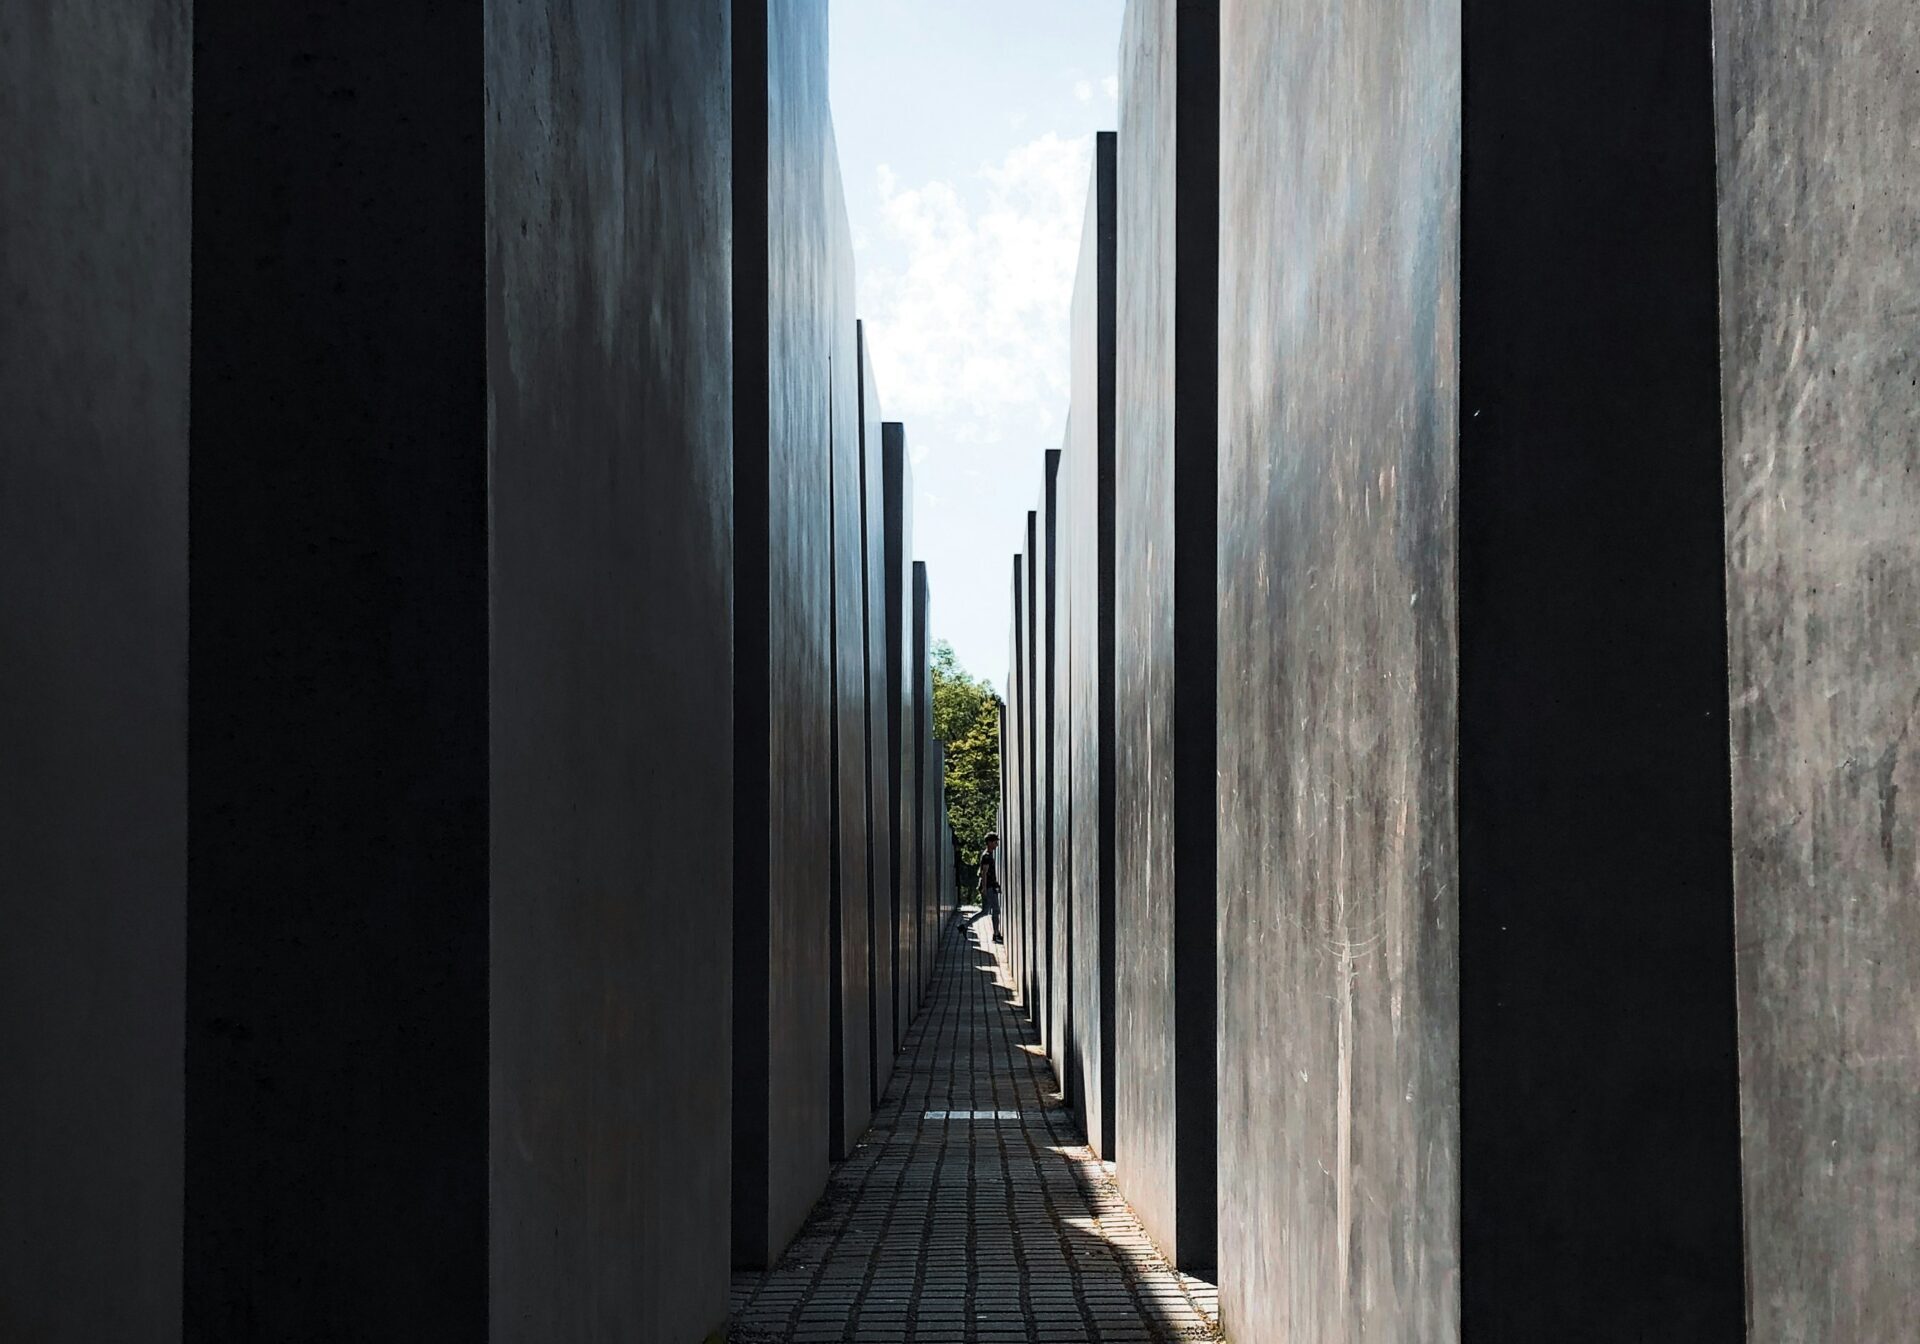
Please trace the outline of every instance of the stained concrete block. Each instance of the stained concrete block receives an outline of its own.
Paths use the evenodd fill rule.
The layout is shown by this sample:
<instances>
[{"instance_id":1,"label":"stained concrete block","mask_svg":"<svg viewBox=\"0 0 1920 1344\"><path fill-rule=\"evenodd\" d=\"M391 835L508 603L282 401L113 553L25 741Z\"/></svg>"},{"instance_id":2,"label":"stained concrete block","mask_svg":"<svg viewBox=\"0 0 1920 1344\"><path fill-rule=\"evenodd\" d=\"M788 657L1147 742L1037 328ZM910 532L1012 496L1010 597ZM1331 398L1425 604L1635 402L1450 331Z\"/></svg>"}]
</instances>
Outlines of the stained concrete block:
<instances>
[{"instance_id":1,"label":"stained concrete block","mask_svg":"<svg viewBox=\"0 0 1920 1344\"><path fill-rule=\"evenodd\" d=\"M1606 13L1467 4L1459 254L1458 742L1462 1333L1477 1338L1591 1337L1699 1341L1744 1339L1731 887L1710 22L1707 5L1642 2ZM1401 516L1421 520L1400 553L1426 556L1447 524L1403 503ZM1401 500L1420 499L1442 464L1403 467ZM1455 246L1440 228L1416 264L1442 276ZM1447 567L1421 565L1415 589L1424 608ZM1414 290L1405 312L1447 314L1447 301ZM1452 340L1436 325L1431 347L1444 356ZM1423 322L1409 348L1429 348Z\"/></svg>"},{"instance_id":2,"label":"stained concrete block","mask_svg":"<svg viewBox=\"0 0 1920 1344\"><path fill-rule=\"evenodd\" d=\"M1062 779L1060 743L1057 731L1060 591L1058 569L1061 449L1047 450L1043 462L1036 535L1035 679L1035 874L1039 929L1036 946L1041 978L1038 1001L1040 1037L1062 1085L1068 1083L1065 1021L1067 1013L1066 948L1067 930L1063 891L1057 880L1056 792Z\"/></svg>"},{"instance_id":3,"label":"stained concrete block","mask_svg":"<svg viewBox=\"0 0 1920 1344\"><path fill-rule=\"evenodd\" d=\"M932 867L937 848L929 799L938 777L931 747L931 679L929 659L929 590L926 563L917 561L912 563L910 684L915 688L909 708L908 736L913 786L908 802L911 818L913 859L908 896L913 930L915 1004L923 1001L930 983L936 944L932 928L933 874Z\"/></svg>"},{"instance_id":4,"label":"stained concrete block","mask_svg":"<svg viewBox=\"0 0 1920 1344\"><path fill-rule=\"evenodd\" d=\"M209 2L193 13L193 283L191 338L188 955L186 1020L184 1336L191 1339L479 1338L487 1331L489 1159L488 151L547 135L486 105L482 12L350 4L326 12Z\"/></svg>"},{"instance_id":5,"label":"stained concrete block","mask_svg":"<svg viewBox=\"0 0 1920 1344\"><path fill-rule=\"evenodd\" d=\"M830 217L833 143L827 103L825 11L818 7L742 2L734 10L735 225L736 747L734 1257L742 1265L766 1264L779 1254L824 1187L829 1149L831 823L833 726L832 633L831 353L836 292Z\"/></svg>"},{"instance_id":6,"label":"stained concrete block","mask_svg":"<svg viewBox=\"0 0 1920 1344\"><path fill-rule=\"evenodd\" d=\"M1870 0L1819 6L1739 0L1716 5L1720 284L1733 809L1749 1337L1758 1344L1819 1340L1850 1344L1910 1336L1920 1297L1920 1058L1912 1046L1920 1009L1920 826L1920 733L1920 432L1916 432L1912 304L1920 283L1912 130L1920 120L1920 17L1911 5Z\"/></svg>"},{"instance_id":7,"label":"stained concrete block","mask_svg":"<svg viewBox=\"0 0 1920 1344\"><path fill-rule=\"evenodd\" d=\"M1051 730L1046 745L1051 751L1051 786L1044 796L1045 828L1050 840L1046 861L1053 926L1053 991L1047 1004L1051 1017L1050 1056L1063 1100L1072 1108L1082 1080L1074 1013L1076 1007L1071 837L1073 801L1071 787L1072 716L1071 655L1072 541L1075 519L1064 463L1075 435L1071 409L1065 431L1054 500L1054 560L1049 609L1054 629L1052 674L1047 684L1052 693Z\"/></svg>"},{"instance_id":8,"label":"stained concrete block","mask_svg":"<svg viewBox=\"0 0 1920 1344\"><path fill-rule=\"evenodd\" d=\"M1005 810L1000 833L1002 837L1003 910L1009 969L1016 992L1024 995L1030 928L1026 849L1026 759L1027 709L1026 678L1026 591L1024 554L1016 554L1012 560L1011 624L1006 706L1001 740Z\"/></svg>"},{"instance_id":9,"label":"stained concrete block","mask_svg":"<svg viewBox=\"0 0 1920 1344\"><path fill-rule=\"evenodd\" d=\"M830 917L832 941L829 1152L837 1160L849 1155L872 1115L872 1079L869 965L870 956L867 785L871 765L867 737L867 632L862 600L863 580L861 349L854 311L853 249L835 152L827 157L827 189L832 301L829 336L832 576L832 787Z\"/></svg>"},{"instance_id":10,"label":"stained concrete block","mask_svg":"<svg viewBox=\"0 0 1920 1344\"><path fill-rule=\"evenodd\" d=\"M1737 1339L1742 1334L1723 677L1710 96L1706 7L1644 4L1603 14L1470 2L1360 7L1329 28L1317 14L1238 3L1223 5L1219 559L1222 1166L1235 1190L1219 1207L1223 1314L1236 1338Z\"/></svg>"},{"instance_id":11,"label":"stained concrete block","mask_svg":"<svg viewBox=\"0 0 1920 1344\"><path fill-rule=\"evenodd\" d=\"M1039 740L1044 729L1038 683L1042 663L1037 648L1041 624L1036 610L1040 592L1040 527L1038 511L1028 511L1023 557L1026 583L1025 604L1025 678L1024 791L1025 797L1024 834L1027 935L1024 972L1023 1000L1027 1015L1037 1030L1044 1031L1046 980L1045 942L1046 914L1040 862L1043 846L1039 827L1040 759Z\"/></svg>"},{"instance_id":12,"label":"stained concrete block","mask_svg":"<svg viewBox=\"0 0 1920 1344\"><path fill-rule=\"evenodd\" d=\"M1223 1323L1236 1340L1456 1340L1459 1336L1459 1144L1456 1013L1454 492L1456 251L1459 191L1459 7L1451 0L1358 4L1334 23L1322 12L1229 0L1222 4L1218 495L1219 1262Z\"/></svg>"},{"instance_id":13,"label":"stained concrete block","mask_svg":"<svg viewBox=\"0 0 1920 1344\"><path fill-rule=\"evenodd\" d=\"M186 903L186 676L191 7L185 3L101 4L75 0L31 0L0 12L0 407L0 792L0 1056L6 1075L0 1134L0 1338L64 1343L181 1339L182 1068Z\"/></svg>"},{"instance_id":14,"label":"stained concrete block","mask_svg":"<svg viewBox=\"0 0 1920 1344\"><path fill-rule=\"evenodd\" d=\"M893 978L896 995L896 1049L919 1009L916 928L914 909L918 858L915 827L917 788L913 767L914 757L913 718L918 697L913 657L912 493L911 466L901 423L883 422L883 461L886 501L887 616L890 634L889 723L890 816L896 862L893 896Z\"/></svg>"},{"instance_id":15,"label":"stained concrete block","mask_svg":"<svg viewBox=\"0 0 1920 1344\"><path fill-rule=\"evenodd\" d=\"M1118 254L1116 488L1115 667L1117 1030L1126 1047L1119 1061L1115 1129L1117 1179L1157 1244L1182 1268L1205 1272L1215 1261L1216 1115L1215 799L1216 455L1219 19L1217 5L1134 5L1128 5L1121 43Z\"/></svg>"},{"instance_id":16,"label":"stained concrete block","mask_svg":"<svg viewBox=\"0 0 1920 1344\"><path fill-rule=\"evenodd\" d=\"M1059 797L1067 801L1062 853L1070 918L1071 1048L1074 1084L1068 1095L1095 1151L1110 1160L1114 1153L1115 1038L1114 709L1116 150L1113 132L1096 135L1094 162L1071 309L1072 414L1063 465L1061 550L1066 622L1066 763Z\"/></svg>"},{"instance_id":17,"label":"stained concrete block","mask_svg":"<svg viewBox=\"0 0 1920 1344\"><path fill-rule=\"evenodd\" d=\"M862 554L862 610L866 627L865 660L866 729L868 752L866 816L868 846L869 1008L871 1079L870 1106L877 1106L891 1078L896 1050L896 1000L893 978L893 890L897 872L889 788L890 629L887 618L886 585L885 485L881 407L863 325L859 331Z\"/></svg>"},{"instance_id":18,"label":"stained concrete block","mask_svg":"<svg viewBox=\"0 0 1920 1344\"><path fill-rule=\"evenodd\" d=\"M529 0L487 8L487 382L491 411L490 1047L491 1338L530 1341L610 1335L695 1341L726 1317L731 1030L724 1006L732 985L732 293L729 21L725 5L649 6L663 22L628 30L631 8L599 0L569 9L560 28L550 4ZM629 247L607 248L608 230L631 229Z\"/></svg>"}]
</instances>

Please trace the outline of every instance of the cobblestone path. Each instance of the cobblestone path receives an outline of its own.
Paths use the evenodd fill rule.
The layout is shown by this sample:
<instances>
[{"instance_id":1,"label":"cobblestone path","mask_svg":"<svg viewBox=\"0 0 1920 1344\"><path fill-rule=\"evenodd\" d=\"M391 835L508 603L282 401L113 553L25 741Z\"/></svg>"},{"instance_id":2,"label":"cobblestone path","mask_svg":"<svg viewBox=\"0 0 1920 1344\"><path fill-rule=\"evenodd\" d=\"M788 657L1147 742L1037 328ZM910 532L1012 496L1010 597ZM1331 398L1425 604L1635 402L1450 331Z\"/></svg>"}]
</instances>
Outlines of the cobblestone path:
<instances>
[{"instance_id":1,"label":"cobblestone path","mask_svg":"<svg viewBox=\"0 0 1920 1344\"><path fill-rule=\"evenodd\" d=\"M1217 1295L1209 1284L1175 1273L1154 1248L1056 1093L1056 1081L1032 1030L1013 1005L1009 978L969 913L946 934L929 1003L909 1033L883 1105L856 1152L834 1170L826 1193L783 1259L771 1272L734 1279L732 1340L740 1344L799 1341L893 1344L1217 1340Z\"/></svg>"}]
</instances>

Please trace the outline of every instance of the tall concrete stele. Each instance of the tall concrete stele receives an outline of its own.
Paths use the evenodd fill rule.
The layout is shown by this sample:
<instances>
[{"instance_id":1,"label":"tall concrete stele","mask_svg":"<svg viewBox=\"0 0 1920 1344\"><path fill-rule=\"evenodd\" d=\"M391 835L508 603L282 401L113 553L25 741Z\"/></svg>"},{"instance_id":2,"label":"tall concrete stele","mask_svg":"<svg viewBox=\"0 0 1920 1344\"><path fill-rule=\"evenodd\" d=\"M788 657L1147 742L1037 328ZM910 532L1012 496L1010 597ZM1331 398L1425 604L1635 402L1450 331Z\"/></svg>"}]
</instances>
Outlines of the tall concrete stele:
<instances>
[{"instance_id":1,"label":"tall concrete stele","mask_svg":"<svg viewBox=\"0 0 1920 1344\"><path fill-rule=\"evenodd\" d=\"M1909 1336L1920 1301L1920 1088L1915 706L1920 704L1920 451L1911 332L1920 268L1910 127L1920 118L1920 14L1891 0L1794 7L1776 0L1594 8L1364 0L1332 10L1244 1L1128 6L1119 58L1113 667L1086 660L1087 556L1103 527L1073 484L1102 464L1082 434L1099 407L1076 377L1066 449L1042 456L1042 491L1015 560L1003 795L1016 979L1064 1090L1155 1238L1184 1267L1214 1266L1233 1340L1632 1339L1862 1343ZM1086 962L1082 766L1106 696L1115 721L1115 939ZM1118 998L1111 1142L1087 989L1111 973Z\"/></svg>"},{"instance_id":2,"label":"tall concrete stele","mask_svg":"<svg viewBox=\"0 0 1920 1344\"><path fill-rule=\"evenodd\" d=\"M298 9L170 0L35 0L0 19L0 742L0 1340L702 1340L725 1323L731 1265L776 1256L877 1103L919 990L895 1006L895 957L931 942L951 898L945 847L903 850L893 820L919 815L929 842L944 834L935 743L923 792L898 796L897 663L927 663L887 599L913 560L882 469L878 405L852 309L851 251L827 106L825 6L688 0ZM934 894L924 931L897 911L899 872Z\"/></svg>"}]
</instances>

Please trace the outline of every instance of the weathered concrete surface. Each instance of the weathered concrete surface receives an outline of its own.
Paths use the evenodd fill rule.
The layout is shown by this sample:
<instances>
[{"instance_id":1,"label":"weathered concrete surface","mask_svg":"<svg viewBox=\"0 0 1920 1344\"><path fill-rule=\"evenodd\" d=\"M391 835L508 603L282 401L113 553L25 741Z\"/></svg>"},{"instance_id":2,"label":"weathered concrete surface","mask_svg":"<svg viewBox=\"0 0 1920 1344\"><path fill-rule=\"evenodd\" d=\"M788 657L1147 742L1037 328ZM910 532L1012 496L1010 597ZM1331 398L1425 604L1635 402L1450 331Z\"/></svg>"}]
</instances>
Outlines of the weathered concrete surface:
<instances>
[{"instance_id":1,"label":"weathered concrete surface","mask_svg":"<svg viewBox=\"0 0 1920 1344\"><path fill-rule=\"evenodd\" d=\"M1072 1044L1077 1066L1070 1098L1096 1154L1113 1157L1115 908L1113 867L1114 779L1114 610L1115 136L1105 131L1098 135L1071 311L1072 436L1063 461L1063 513L1068 521L1062 540L1067 626L1068 756L1061 796L1069 801L1062 849L1069 874L1072 983Z\"/></svg>"},{"instance_id":2,"label":"weathered concrete surface","mask_svg":"<svg viewBox=\"0 0 1920 1344\"><path fill-rule=\"evenodd\" d=\"M188 318L191 6L166 0L130 7L75 0L32 0L0 10L0 568L0 1026L0 1338L64 1343L180 1339L182 1164L182 1020L185 974Z\"/></svg>"},{"instance_id":3,"label":"weathered concrete surface","mask_svg":"<svg viewBox=\"0 0 1920 1344\"><path fill-rule=\"evenodd\" d=\"M736 1263L758 1266L776 1258L824 1187L829 1149L831 766L832 762L830 364L835 297L829 194L833 148L826 87L827 38L825 9L741 0L734 8L734 118L736 183L767 182L765 196L743 184L735 196L736 716L736 840L733 1244Z\"/></svg>"},{"instance_id":4,"label":"weathered concrete surface","mask_svg":"<svg viewBox=\"0 0 1920 1344\"><path fill-rule=\"evenodd\" d=\"M893 977L896 995L896 1045L902 1040L920 1005L914 899L917 888L916 801L913 724L918 697L913 655L912 479L903 426L897 422L883 422L883 450L886 505L887 614L890 635L888 704L890 792L889 818L896 860L893 900Z\"/></svg>"},{"instance_id":5,"label":"weathered concrete surface","mask_svg":"<svg viewBox=\"0 0 1920 1344\"><path fill-rule=\"evenodd\" d=\"M732 404L728 6L650 0L639 11L603 0L571 6L560 23L551 4L528 0L487 7L487 351L491 426L491 1338L526 1341L604 1337L697 1340L725 1319L727 1306L730 1056L731 940L732 837Z\"/></svg>"},{"instance_id":6,"label":"weathered concrete surface","mask_svg":"<svg viewBox=\"0 0 1920 1344\"><path fill-rule=\"evenodd\" d=\"M838 1160L848 1155L868 1124L873 1104L869 967L870 956L867 783L871 767L867 735L867 633L863 602L863 571L861 353L854 303L853 251L836 151L828 154L826 187L832 285L829 366L831 378L832 692L832 858L830 883L832 942L830 1126L831 1154Z\"/></svg>"},{"instance_id":7,"label":"weathered concrete surface","mask_svg":"<svg viewBox=\"0 0 1920 1344\"><path fill-rule=\"evenodd\" d=\"M892 1075L896 1048L896 1008L893 978L893 888L897 873L893 830L889 820L888 720L890 631L887 623L885 509L882 414L863 325L858 328L860 383L860 448L862 544L861 596L865 635L865 726L868 754L866 800L868 901L870 1109L878 1104Z\"/></svg>"},{"instance_id":8,"label":"weathered concrete surface","mask_svg":"<svg viewBox=\"0 0 1920 1344\"><path fill-rule=\"evenodd\" d=\"M1453 344L1459 153L1460 7L1452 0L1359 0L1340 11L1232 0L1222 4L1218 528L1220 1168L1219 1269L1224 1327L1240 1342L1457 1339L1458 1246L1454 906Z\"/></svg>"},{"instance_id":9,"label":"weathered concrete surface","mask_svg":"<svg viewBox=\"0 0 1920 1344\"><path fill-rule=\"evenodd\" d=\"M194 9L190 526L188 986L186 1012L184 1335L190 1339L479 1339L487 1333L489 716L485 158L482 12L347 4L326 12L214 2Z\"/></svg>"},{"instance_id":10,"label":"weathered concrete surface","mask_svg":"<svg viewBox=\"0 0 1920 1344\"><path fill-rule=\"evenodd\" d=\"M1010 654L1006 705L1002 721L1003 792L1006 801L1002 827L1003 934L1014 981L1025 1007L1026 960L1029 943L1029 907L1025 842L1027 806L1025 758L1026 718L1026 590L1024 554L1015 554L1012 563Z\"/></svg>"},{"instance_id":11,"label":"weathered concrete surface","mask_svg":"<svg viewBox=\"0 0 1920 1344\"><path fill-rule=\"evenodd\" d=\"M1079 1093L1083 1072L1074 1014L1077 1005L1071 832L1073 810L1071 757L1073 744L1072 649L1072 540L1076 525L1066 463L1074 437L1075 416L1070 408L1064 436L1053 506L1054 559L1049 608L1054 629L1052 674L1048 682L1052 702L1051 729L1046 745L1051 755L1051 786L1043 800L1046 830L1051 840L1046 859L1054 922L1053 953L1054 992L1049 1001L1053 1035L1048 1042L1063 1100L1072 1108Z\"/></svg>"},{"instance_id":12,"label":"weathered concrete surface","mask_svg":"<svg viewBox=\"0 0 1920 1344\"><path fill-rule=\"evenodd\" d=\"M1038 1028L1044 1019L1045 969L1043 934L1046 920L1039 861L1041 846L1037 797L1040 785L1038 739L1042 730L1037 682L1041 664L1037 648L1040 625L1036 611L1039 593L1039 515L1032 509L1027 513L1023 557L1025 577L1024 677L1025 703L1023 744L1024 798L1024 869L1027 932L1023 957L1025 971L1023 1001L1028 1016Z\"/></svg>"},{"instance_id":13,"label":"weathered concrete surface","mask_svg":"<svg viewBox=\"0 0 1920 1344\"><path fill-rule=\"evenodd\" d=\"M1459 317L1458 803L1462 1331L1472 1339L1738 1340L1743 1338L1738 1155L1717 356L1710 28L1707 7L1639 1L1608 9L1466 5ZM1401 468L1402 517L1424 477ZM1453 245L1440 233L1431 263L1443 270ZM1449 309L1421 295L1407 311L1419 314ZM1423 556L1426 533L1402 553Z\"/></svg>"},{"instance_id":14,"label":"weathered concrete surface","mask_svg":"<svg viewBox=\"0 0 1920 1344\"><path fill-rule=\"evenodd\" d=\"M1179 1267L1203 1271L1215 1263L1216 1089L1215 820L1216 422L1219 21L1217 5L1128 5L1121 41L1118 254L1116 485L1115 676L1116 1031L1124 1046L1118 1057L1114 1134L1117 1179L1157 1244Z\"/></svg>"},{"instance_id":15,"label":"weathered concrete surface","mask_svg":"<svg viewBox=\"0 0 1920 1344\"><path fill-rule=\"evenodd\" d=\"M1058 670L1060 643L1058 554L1061 450L1053 448L1044 453L1036 538L1035 677L1035 843L1036 897L1039 913L1036 945L1041 981L1037 1003L1041 1039L1063 1088L1070 1087L1066 1024L1068 997L1066 960L1067 916L1063 884L1057 881L1056 797L1063 777L1061 743L1056 724L1059 701Z\"/></svg>"},{"instance_id":16,"label":"weathered concrete surface","mask_svg":"<svg viewBox=\"0 0 1920 1344\"><path fill-rule=\"evenodd\" d=\"M913 789L908 802L911 814L913 863L910 896L915 956L915 1004L923 1002L931 980L933 955L937 947L932 913L935 902L937 842L932 802L939 778L931 734L931 673L929 655L930 595L926 563L915 560L912 566L910 683L914 689L910 707L908 735Z\"/></svg>"},{"instance_id":17,"label":"weathered concrete surface","mask_svg":"<svg viewBox=\"0 0 1920 1344\"><path fill-rule=\"evenodd\" d=\"M1751 1338L1759 1344L1812 1341L1854 1344L1909 1336L1920 1302L1920 1060L1913 1029L1920 1016L1920 730L1920 432L1916 432L1913 341L1920 268L1914 141L1920 122L1920 13L1908 4L1869 0L1823 6L1731 0L1716 5L1727 576L1747 1261Z\"/></svg>"}]
</instances>

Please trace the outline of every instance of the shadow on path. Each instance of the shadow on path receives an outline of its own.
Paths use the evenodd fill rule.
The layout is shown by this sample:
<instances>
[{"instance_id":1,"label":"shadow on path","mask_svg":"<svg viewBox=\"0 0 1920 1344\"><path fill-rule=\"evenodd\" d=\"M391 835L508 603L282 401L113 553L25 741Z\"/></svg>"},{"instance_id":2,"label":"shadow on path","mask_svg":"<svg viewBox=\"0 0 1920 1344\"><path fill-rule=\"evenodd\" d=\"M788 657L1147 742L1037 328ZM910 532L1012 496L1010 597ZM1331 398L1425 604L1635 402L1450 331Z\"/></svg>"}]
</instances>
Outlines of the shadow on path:
<instances>
[{"instance_id":1,"label":"shadow on path","mask_svg":"<svg viewBox=\"0 0 1920 1344\"><path fill-rule=\"evenodd\" d=\"M1010 979L985 940L988 926L965 912L947 930L928 1000L903 1047L896 1073L871 1128L850 1157L833 1171L827 1191L778 1265L768 1273L735 1276L731 1339L738 1344L797 1341L891 1344L1217 1340L1217 1297L1211 1285L1174 1272L1154 1248L1057 1094L1057 1084L1033 1031L1015 1005Z\"/></svg>"}]
</instances>

